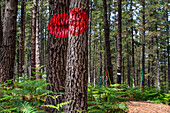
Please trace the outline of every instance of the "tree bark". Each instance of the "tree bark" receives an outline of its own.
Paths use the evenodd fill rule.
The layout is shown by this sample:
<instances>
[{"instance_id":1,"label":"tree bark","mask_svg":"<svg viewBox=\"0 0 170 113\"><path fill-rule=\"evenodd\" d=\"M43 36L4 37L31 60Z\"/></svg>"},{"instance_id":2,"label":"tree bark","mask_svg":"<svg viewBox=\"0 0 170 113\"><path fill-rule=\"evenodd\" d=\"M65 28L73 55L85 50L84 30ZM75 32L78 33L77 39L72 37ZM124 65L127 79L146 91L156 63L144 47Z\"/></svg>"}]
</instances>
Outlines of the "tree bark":
<instances>
[{"instance_id":1,"label":"tree bark","mask_svg":"<svg viewBox=\"0 0 170 113\"><path fill-rule=\"evenodd\" d=\"M33 0L33 4L32 17L32 34L31 49L31 77L35 77L35 64L36 66L35 57L35 52L36 48L35 50L36 46L35 48L36 43L35 45L36 39L36 8L37 10L36 5L36 1L38 0ZM36 78L31 78L34 79Z\"/></svg>"},{"instance_id":2,"label":"tree bark","mask_svg":"<svg viewBox=\"0 0 170 113\"><path fill-rule=\"evenodd\" d=\"M93 68L94 76L93 74L94 79L93 77L94 81L93 79L94 86L95 88L96 82L96 48L97 42L95 38L94 39L94 49L93 62ZM94 35L94 37L95 37L95 36Z\"/></svg>"},{"instance_id":3,"label":"tree bark","mask_svg":"<svg viewBox=\"0 0 170 113\"><path fill-rule=\"evenodd\" d=\"M68 43L67 58L67 62L66 71L67 69L66 77L65 96L65 100L68 101L72 100L74 101L68 104L64 107L64 112L67 113L78 113L78 111L76 111L76 109L81 110L86 110L82 113L86 113L84 112L87 111L87 92L88 74L88 29L87 29L81 34L77 35L73 35L69 33ZM88 0L71 0L70 5L70 9L77 7L78 7L84 10L88 14L89 9L89 5Z\"/></svg>"},{"instance_id":4,"label":"tree bark","mask_svg":"<svg viewBox=\"0 0 170 113\"><path fill-rule=\"evenodd\" d=\"M117 83L120 84L121 84L121 66L122 52L122 44L121 40L122 36L121 38L122 34L121 36L122 31L121 24L121 15L122 11L121 6L122 2L121 4L121 0L119 0L118 3L118 41L117 39L118 47L118 54L117 61L118 59L117 64Z\"/></svg>"},{"instance_id":5,"label":"tree bark","mask_svg":"<svg viewBox=\"0 0 170 113\"><path fill-rule=\"evenodd\" d=\"M133 26L132 26L131 25L131 29L132 43L132 68L133 82L133 87L135 87L135 63L134 50L134 45L133 32ZM132 0L131 0L131 4L130 8L131 14L132 12L131 16L131 24L133 25L133 14L132 11L133 12L132 8L133 2L132 4Z\"/></svg>"},{"instance_id":6,"label":"tree bark","mask_svg":"<svg viewBox=\"0 0 170 113\"><path fill-rule=\"evenodd\" d=\"M20 29L20 34L19 49L19 76L22 76L22 74L24 70L24 57L25 59L24 55L25 57L24 50L25 36L24 37L25 28L24 30L25 20L25 0L22 0L21 3L21 22L20 26L21 24Z\"/></svg>"},{"instance_id":7,"label":"tree bark","mask_svg":"<svg viewBox=\"0 0 170 113\"><path fill-rule=\"evenodd\" d=\"M104 21L104 30L105 42L107 57L107 67L109 74L109 78L110 76L111 83L113 83L113 67L111 61L110 45L109 32L110 34L109 27L107 16L107 9L106 0L103 0L103 7L104 11L103 9Z\"/></svg>"},{"instance_id":8,"label":"tree bark","mask_svg":"<svg viewBox=\"0 0 170 113\"><path fill-rule=\"evenodd\" d=\"M102 71L102 66L103 68L102 61L102 51L101 53L102 49L102 39L101 32L102 34L101 27L101 23L99 24L100 28L100 88L101 86L103 81L102 80L102 74L103 76Z\"/></svg>"},{"instance_id":9,"label":"tree bark","mask_svg":"<svg viewBox=\"0 0 170 113\"><path fill-rule=\"evenodd\" d=\"M0 49L1 47L3 35L3 31L1 18L1 3L0 6ZM1 2L1 0L0 0L0 4Z\"/></svg>"},{"instance_id":10,"label":"tree bark","mask_svg":"<svg viewBox=\"0 0 170 113\"><path fill-rule=\"evenodd\" d=\"M18 1L10 0L6 0L6 4L5 11L3 27L3 35L4 33L2 43L0 50L1 55L0 56L0 81L3 82L7 82L7 80L12 79L14 74L14 66L15 56L16 40L16 30L17 25L16 21L17 17L17 12L18 8L17 7Z\"/></svg>"},{"instance_id":11,"label":"tree bark","mask_svg":"<svg viewBox=\"0 0 170 113\"><path fill-rule=\"evenodd\" d=\"M170 92L170 61L169 52L170 48L169 50L170 47L169 42L169 38L168 34L169 36L169 31L168 18L168 9L166 9L166 28L167 42L167 49L168 63L168 85L169 89L168 89Z\"/></svg>"},{"instance_id":12,"label":"tree bark","mask_svg":"<svg viewBox=\"0 0 170 113\"><path fill-rule=\"evenodd\" d=\"M144 77L145 73L145 0L142 1L143 12L142 10L143 18L143 31L142 44L142 86L140 87L144 88L145 80L145 75Z\"/></svg>"},{"instance_id":13,"label":"tree bark","mask_svg":"<svg viewBox=\"0 0 170 113\"><path fill-rule=\"evenodd\" d=\"M89 50L88 55L88 83L92 82L91 81L91 28L92 14L92 6L93 2L91 0L91 7L90 12L90 16L89 29L89 34L88 47L88 52Z\"/></svg>"},{"instance_id":14,"label":"tree bark","mask_svg":"<svg viewBox=\"0 0 170 113\"><path fill-rule=\"evenodd\" d=\"M36 3L36 38L35 53L35 57L36 67L35 65L36 69L36 76L37 74L36 79L41 79L42 77L39 73L41 72L39 68L40 68L40 49L39 45L40 47L39 42L39 0L37 0Z\"/></svg>"},{"instance_id":15,"label":"tree bark","mask_svg":"<svg viewBox=\"0 0 170 113\"><path fill-rule=\"evenodd\" d=\"M54 92L55 93L65 92L65 89L62 87L65 87L66 71L67 52L68 38L69 37L63 38L57 38L53 36L50 34L48 38L47 47L47 83L51 83L52 84L47 86L47 90L50 90ZM56 0L50 0L49 5L50 5L49 10L50 18L51 18L55 15L62 13L68 13L69 5L69 0L64 0L60 1ZM47 97L45 104L50 105L54 105L58 104L62 102L64 102L64 96L57 98L56 102L56 104L54 99L48 96ZM47 112L48 111L52 113L57 112L57 110L55 109L47 108ZM51 94L49 94L53 96L55 95Z\"/></svg>"},{"instance_id":16,"label":"tree bark","mask_svg":"<svg viewBox=\"0 0 170 113\"><path fill-rule=\"evenodd\" d=\"M159 46L158 43L159 43L158 39L159 40L157 35L156 37L156 45L157 55L156 53L157 57L157 80L158 90L160 90L160 77L159 64L159 48L158 50ZM155 26L156 32L157 30L157 24L156 22Z\"/></svg>"}]
</instances>

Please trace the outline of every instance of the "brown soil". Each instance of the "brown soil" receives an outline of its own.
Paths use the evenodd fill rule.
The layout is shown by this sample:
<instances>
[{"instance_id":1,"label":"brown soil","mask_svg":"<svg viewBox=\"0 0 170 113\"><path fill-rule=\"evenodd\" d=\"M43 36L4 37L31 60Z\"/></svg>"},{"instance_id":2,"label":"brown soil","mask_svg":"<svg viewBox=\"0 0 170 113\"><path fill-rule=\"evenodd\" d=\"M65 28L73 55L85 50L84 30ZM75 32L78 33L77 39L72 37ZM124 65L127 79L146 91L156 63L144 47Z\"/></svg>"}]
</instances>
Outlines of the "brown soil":
<instances>
[{"instance_id":1,"label":"brown soil","mask_svg":"<svg viewBox=\"0 0 170 113\"><path fill-rule=\"evenodd\" d=\"M163 104L159 104L143 101L128 101L130 102L126 102L126 104L129 109L128 113L170 113L170 106Z\"/></svg>"}]
</instances>

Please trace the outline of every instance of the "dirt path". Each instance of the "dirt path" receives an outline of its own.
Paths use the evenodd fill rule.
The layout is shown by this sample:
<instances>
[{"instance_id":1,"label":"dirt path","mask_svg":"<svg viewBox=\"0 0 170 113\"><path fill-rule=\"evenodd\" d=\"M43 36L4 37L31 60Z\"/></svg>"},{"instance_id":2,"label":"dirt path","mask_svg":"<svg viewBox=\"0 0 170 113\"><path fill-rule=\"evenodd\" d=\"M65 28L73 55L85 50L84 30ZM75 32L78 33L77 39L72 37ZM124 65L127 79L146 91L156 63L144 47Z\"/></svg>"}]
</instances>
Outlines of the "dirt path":
<instances>
[{"instance_id":1,"label":"dirt path","mask_svg":"<svg viewBox=\"0 0 170 113\"><path fill-rule=\"evenodd\" d=\"M127 107L128 105L129 111L128 113L170 113L170 106L162 104L150 103L151 102L141 101L129 101L131 102L126 102Z\"/></svg>"}]
</instances>

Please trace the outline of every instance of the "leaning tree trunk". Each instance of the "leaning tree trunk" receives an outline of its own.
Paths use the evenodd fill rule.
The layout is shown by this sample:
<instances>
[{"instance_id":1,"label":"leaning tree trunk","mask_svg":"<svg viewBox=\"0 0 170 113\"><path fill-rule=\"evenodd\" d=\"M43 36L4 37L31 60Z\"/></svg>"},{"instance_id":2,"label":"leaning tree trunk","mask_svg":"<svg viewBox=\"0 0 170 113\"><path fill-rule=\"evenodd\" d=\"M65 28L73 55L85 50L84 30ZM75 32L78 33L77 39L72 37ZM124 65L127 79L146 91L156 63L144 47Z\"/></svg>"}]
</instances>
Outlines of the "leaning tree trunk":
<instances>
[{"instance_id":1,"label":"leaning tree trunk","mask_svg":"<svg viewBox=\"0 0 170 113\"><path fill-rule=\"evenodd\" d=\"M109 23L107 17L107 9L106 0L103 0L103 7L104 11L103 9L104 21L104 28L105 42L106 49L107 59L107 67L109 74L109 78L110 76L111 83L113 83L113 67L111 61L111 57L110 46L109 33L110 33L109 28Z\"/></svg>"},{"instance_id":2,"label":"leaning tree trunk","mask_svg":"<svg viewBox=\"0 0 170 113\"><path fill-rule=\"evenodd\" d=\"M67 54L68 37L62 38L54 37L54 36L50 34L48 39L47 46L47 83L51 83L52 84L47 86L47 90L50 90L54 92L55 93L65 92L65 89L62 87L65 87L66 72L66 68ZM68 13L69 5L69 0L64 0L60 1L56 0L50 0L49 4L50 6L50 18L51 18L56 15L63 13ZM58 104L62 102L64 102L64 97L62 96L58 98L57 97L56 103L54 99L48 96L47 97L45 104L50 105L54 105ZM55 109L46 108L48 109L46 110L52 113L54 113L58 111ZM55 95L51 94L49 95L53 95L53 96Z\"/></svg>"},{"instance_id":3,"label":"leaning tree trunk","mask_svg":"<svg viewBox=\"0 0 170 113\"><path fill-rule=\"evenodd\" d=\"M0 50L0 81L3 82L7 82L7 80L12 79L14 74L14 66L15 56L16 40L16 30L17 25L16 21L17 17L17 7L18 1L16 0L6 0L6 4L5 11L3 27L3 35L4 33L2 43Z\"/></svg>"},{"instance_id":4,"label":"leaning tree trunk","mask_svg":"<svg viewBox=\"0 0 170 113\"><path fill-rule=\"evenodd\" d=\"M67 113L78 113L78 111L76 111L76 109L81 110L86 110L83 112L87 111L87 92L88 74L88 29L86 29L82 34L74 35L72 35L69 31L68 43L67 58L67 62L66 71L67 69L66 76L65 95L65 100L68 101L72 100L74 101L68 104L64 107L64 112ZM85 11L88 14L89 9L89 5L88 0L71 0L70 5L70 9L77 8L81 8L85 15ZM80 21L85 21L81 19L83 19L87 20L88 19L86 16L85 18L81 18ZM87 24L89 23L85 23L85 25Z\"/></svg>"},{"instance_id":5,"label":"leaning tree trunk","mask_svg":"<svg viewBox=\"0 0 170 113\"><path fill-rule=\"evenodd\" d=\"M24 26L25 22L24 24L25 16L25 0L22 0L21 3L21 22L20 26L21 24L20 29L20 35L19 50L19 76L22 76L22 74L24 70L24 45L25 41L24 30L25 32Z\"/></svg>"}]
</instances>

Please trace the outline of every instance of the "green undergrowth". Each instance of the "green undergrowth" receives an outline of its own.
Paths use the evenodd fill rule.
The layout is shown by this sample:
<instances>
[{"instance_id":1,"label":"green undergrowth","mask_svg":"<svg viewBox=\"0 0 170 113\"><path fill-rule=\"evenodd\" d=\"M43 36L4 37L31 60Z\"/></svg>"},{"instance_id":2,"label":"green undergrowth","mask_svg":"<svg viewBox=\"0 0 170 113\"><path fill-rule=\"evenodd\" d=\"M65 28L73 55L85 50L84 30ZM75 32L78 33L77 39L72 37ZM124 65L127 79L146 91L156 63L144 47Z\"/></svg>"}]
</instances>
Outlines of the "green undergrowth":
<instances>
[{"instance_id":1,"label":"green undergrowth","mask_svg":"<svg viewBox=\"0 0 170 113\"><path fill-rule=\"evenodd\" d=\"M170 105L170 92L166 92L169 90L165 89L167 90L158 90L157 88L153 87L141 89L138 87L132 88L134 87L127 87L123 89L127 89L124 91L127 92L128 97L133 99L137 101L146 101L156 103L162 103L168 105Z\"/></svg>"},{"instance_id":2,"label":"green undergrowth","mask_svg":"<svg viewBox=\"0 0 170 113\"><path fill-rule=\"evenodd\" d=\"M23 81L19 82L13 82L11 86L12 79L7 82L9 83L1 83L0 86L0 113L45 113L45 107L48 107L56 109L60 112L64 112L62 111L64 107L64 106L72 101L60 103L59 105L44 105L46 97L49 96L55 100L61 95L56 96L52 96L47 94L52 94L56 95L52 91L46 90L46 86L50 84L45 82L47 81L42 79L36 80L28 80L24 79ZM157 103L163 103L169 105L170 105L170 93L166 93L165 94L163 90L157 90L156 88L152 88L148 89L146 88L142 90L141 89L137 87L133 88L129 87L126 85L119 85L115 84L108 87L103 86L101 87L97 85L94 88L92 85L88 85L87 99L88 101L88 113L123 113L128 112L128 108L124 102L125 102L131 99L139 101L147 101ZM84 111L75 110L80 113Z\"/></svg>"}]
</instances>

